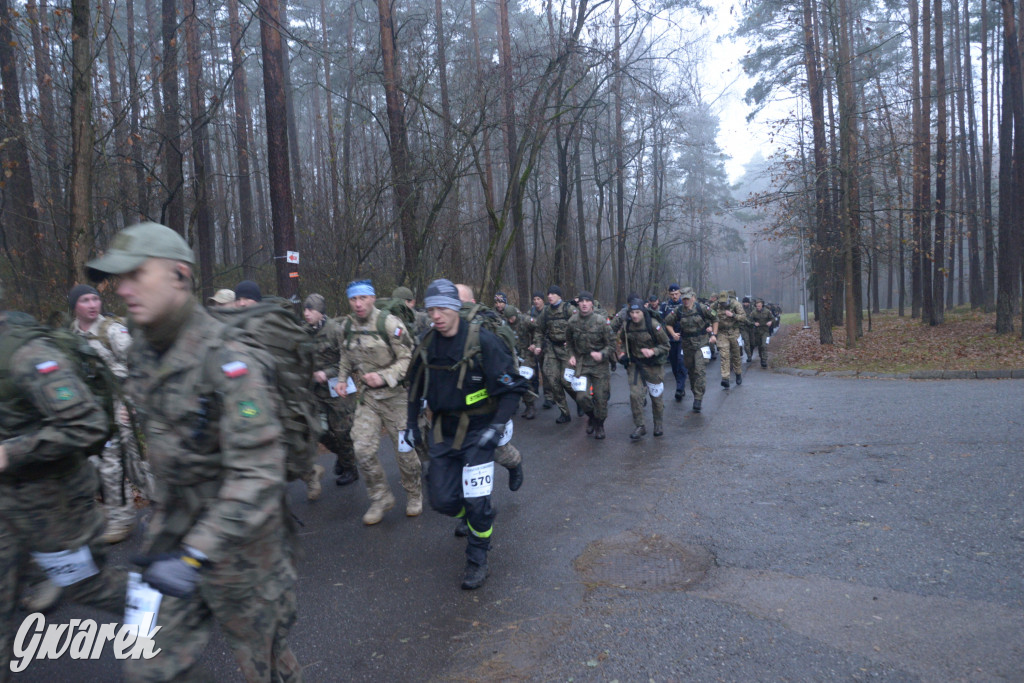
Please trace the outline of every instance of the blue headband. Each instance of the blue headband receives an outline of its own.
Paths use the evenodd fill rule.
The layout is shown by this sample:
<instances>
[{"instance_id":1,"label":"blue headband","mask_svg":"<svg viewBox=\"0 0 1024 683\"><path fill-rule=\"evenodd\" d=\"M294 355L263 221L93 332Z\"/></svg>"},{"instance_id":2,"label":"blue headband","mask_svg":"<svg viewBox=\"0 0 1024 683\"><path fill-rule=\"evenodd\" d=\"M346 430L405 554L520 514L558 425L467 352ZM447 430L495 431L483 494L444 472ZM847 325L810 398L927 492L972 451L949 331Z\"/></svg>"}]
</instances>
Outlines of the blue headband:
<instances>
[{"instance_id":1,"label":"blue headband","mask_svg":"<svg viewBox=\"0 0 1024 683\"><path fill-rule=\"evenodd\" d=\"M376 296L374 288L370 280L365 280L354 281L349 284L346 291L347 298L352 298L363 295L372 296Z\"/></svg>"}]
</instances>

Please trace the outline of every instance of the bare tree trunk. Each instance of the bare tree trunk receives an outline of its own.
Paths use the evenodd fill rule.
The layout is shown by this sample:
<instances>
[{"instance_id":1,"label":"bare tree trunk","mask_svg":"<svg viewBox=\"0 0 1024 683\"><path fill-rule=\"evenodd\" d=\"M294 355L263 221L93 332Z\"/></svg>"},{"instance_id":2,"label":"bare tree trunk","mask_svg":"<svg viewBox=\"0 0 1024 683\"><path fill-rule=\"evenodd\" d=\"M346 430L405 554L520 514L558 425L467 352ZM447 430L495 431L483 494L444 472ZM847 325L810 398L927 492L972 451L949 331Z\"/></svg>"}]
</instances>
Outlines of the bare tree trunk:
<instances>
[{"instance_id":1,"label":"bare tree trunk","mask_svg":"<svg viewBox=\"0 0 1024 683\"><path fill-rule=\"evenodd\" d=\"M39 110L47 162L47 180L48 194L42 202L48 207L54 236L65 237L66 211L57 142L58 138L55 121L55 108L53 91L52 64L49 53L47 4L43 0L37 8L34 0L29 0L26 4L26 10L30 20L34 59L36 82L39 100Z\"/></svg>"},{"instance_id":2,"label":"bare tree trunk","mask_svg":"<svg viewBox=\"0 0 1024 683\"><path fill-rule=\"evenodd\" d=\"M984 263L982 289L982 304L985 311L992 311L995 307L995 241L993 225L991 181L992 175L992 158L991 121L989 112L988 23L987 3L981 3L981 65L982 87L981 103L982 113L982 169L981 173L982 199L982 228L984 240Z\"/></svg>"},{"instance_id":3,"label":"bare tree trunk","mask_svg":"<svg viewBox=\"0 0 1024 683\"><path fill-rule=\"evenodd\" d=\"M936 99L937 103L936 123L937 127L935 157L936 168L935 177L935 209L932 272L932 304L928 323L933 326L944 323L944 291L946 273L945 262L946 179L947 149L947 118L942 0L935 0L934 9Z\"/></svg>"},{"instance_id":4,"label":"bare tree trunk","mask_svg":"<svg viewBox=\"0 0 1024 683\"><path fill-rule=\"evenodd\" d=\"M1014 308L1019 294L1021 265L1019 261L1018 236L1022 216L1021 199L1024 186L1021 182L1021 149L1024 145L1024 98L1021 80L1021 67L1013 0L1002 0L1004 45L1003 56L1003 117L1000 127L999 151L1000 161L999 186L999 237L996 315L996 332L1002 334L1012 333Z\"/></svg>"},{"instance_id":5,"label":"bare tree trunk","mask_svg":"<svg viewBox=\"0 0 1024 683\"><path fill-rule=\"evenodd\" d=\"M135 172L136 208L131 222L142 219L149 214L146 174L143 158L142 138L140 133L141 117L141 95L139 91L138 68L135 37L134 0L126 0L127 43L128 61L128 85L130 105L130 114L129 135L132 164Z\"/></svg>"},{"instance_id":6,"label":"bare tree trunk","mask_svg":"<svg viewBox=\"0 0 1024 683\"><path fill-rule=\"evenodd\" d=\"M295 91L293 87L290 66L290 55L287 42L287 36L282 33L282 60L284 79L285 102L287 118L291 178L293 197L293 205L294 219L300 230L306 227L307 211L301 158L300 141L297 128L297 118L295 110ZM287 0L278 0L280 15L280 26L286 27L285 34L288 26L287 9Z\"/></svg>"},{"instance_id":7,"label":"bare tree trunk","mask_svg":"<svg viewBox=\"0 0 1024 683\"><path fill-rule=\"evenodd\" d=\"M330 180L331 214L330 231L331 239L337 242L341 242L341 230L340 178L338 167L338 149L334 126L333 100L330 57L327 24L326 1L321 0L321 19L323 63L325 82L327 139L328 143L328 160L330 172Z\"/></svg>"},{"instance_id":8,"label":"bare tree trunk","mask_svg":"<svg viewBox=\"0 0 1024 683\"><path fill-rule=\"evenodd\" d=\"M580 255L580 262L583 286L587 290L593 292L596 288L591 274L587 232L587 224L585 218L583 188L583 170L580 149L582 133L582 126L577 126L573 144L573 159L574 175L576 186L576 216Z\"/></svg>"},{"instance_id":9,"label":"bare tree trunk","mask_svg":"<svg viewBox=\"0 0 1024 683\"><path fill-rule=\"evenodd\" d=\"M485 206L488 213L491 233L490 238L492 242L497 241L498 223L495 219L495 208L493 166L491 156L489 127L484 125L482 133L482 142L484 161L484 167L483 190ZM476 81L479 90L481 113L482 118L486 118L486 91L483 86L484 76L481 57L479 35L476 10L476 0L470 0L470 13L471 31L473 38Z\"/></svg>"},{"instance_id":10,"label":"bare tree trunk","mask_svg":"<svg viewBox=\"0 0 1024 683\"><path fill-rule=\"evenodd\" d=\"M107 35L105 40L108 66L109 107L114 129L114 138L115 162L117 170L117 181L120 205L119 210L122 217L122 228L132 224L133 213L128 202L132 195L128 173L128 142L126 126L127 118L118 75L118 67L114 49L115 44L113 18L109 0L101 0L100 7Z\"/></svg>"},{"instance_id":11,"label":"bare tree trunk","mask_svg":"<svg viewBox=\"0 0 1024 683\"><path fill-rule=\"evenodd\" d=\"M278 0L260 0L259 8L266 117L267 155L274 250L273 256L275 267L278 296L290 298L298 293L297 278L291 275L298 272L285 260L286 252L294 250L296 246L289 166L289 145L286 106L286 90L284 78L284 48L280 30L281 16Z\"/></svg>"},{"instance_id":12,"label":"bare tree trunk","mask_svg":"<svg viewBox=\"0 0 1024 683\"><path fill-rule=\"evenodd\" d=\"M402 236L403 254L402 283L413 283L413 288L417 290L423 276L422 266L418 258L418 241L416 227L416 212L418 199L410 163L404 99L401 89L401 72L397 58L392 14L390 0L378 0L382 57L383 80L389 129L389 145L393 179L396 216Z\"/></svg>"},{"instance_id":13,"label":"bare tree trunk","mask_svg":"<svg viewBox=\"0 0 1024 683\"><path fill-rule=\"evenodd\" d=\"M338 240L338 248L337 255L338 263L344 263L344 254L341 250L343 246L347 246L349 236L354 235L354 200L352 193L352 105L355 83L354 58L354 44L355 2L349 5L347 32L347 55L348 59L347 68L346 95L343 115L342 160L342 178L344 202L344 216L342 227L345 237Z\"/></svg>"},{"instance_id":14,"label":"bare tree trunk","mask_svg":"<svg viewBox=\"0 0 1024 683\"><path fill-rule=\"evenodd\" d=\"M919 254L921 277L921 322L930 322L933 316L934 296L931 264L933 259L931 235L931 164L930 153L931 107L931 0L922 0L923 11L921 32L922 38L921 116L920 124L917 134L917 143L920 153L920 164L916 171L919 176L919 198L916 213L920 218L920 233Z\"/></svg>"},{"instance_id":15,"label":"bare tree trunk","mask_svg":"<svg viewBox=\"0 0 1024 683\"><path fill-rule=\"evenodd\" d=\"M242 46L243 34L239 20L238 7L238 0L228 0L230 40L231 44L232 80L234 104L236 160L238 177L239 231L237 262L241 264L244 279L253 279L257 273L252 259L257 250L256 239L256 226L254 220L252 202L252 190L250 174L250 141L248 131L251 119L248 98L247 78L242 55Z\"/></svg>"},{"instance_id":16,"label":"bare tree trunk","mask_svg":"<svg viewBox=\"0 0 1024 683\"><path fill-rule=\"evenodd\" d=\"M842 227L845 270L845 312L846 348L854 348L857 340L857 313L859 309L857 305L854 252L858 238L856 217L858 192L855 166L857 157L856 126L854 119L856 108L851 61L849 0L838 0L838 27L837 44L840 69L838 74L840 81L837 85L839 96L840 126L840 144L841 204L840 222Z\"/></svg>"},{"instance_id":17,"label":"bare tree trunk","mask_svg":"<svg viewBox=\"0 0 1024 683\"><path fill-rule=\"evenodd\" d=\"M965 94L958 109L959 125L963 133L961 148L961 172L964 192L967 202L968 255L970 276L969 285L969 297L972 308L981 308L984 304L984 289L981 262L981 247L979 239L980 223L978 214L977 187L978 157L975 114L974 81L969 34L965 28L963 42L963 66L961 70L961 86L957 90ZM970 3L965 1L963 27L970 27ZM967 125L965 126L964 114L967 110ZM983 34L982 43L987 42Z\"/></svg>"},{"instance_id":18,"label":"bare tree trunk","mask_svg":"<svg viewBox=\"0 0 1024 683\"><path fill-rule=\"evenodd\" d=\"M204 301L214 293L213 280L213 268L216 258L214 228L211 218L207 172L210 165L206 124L205 97L202 84L202 66L200 53L195 0L185 0L185 24L191 122L191 136L194 178L193 183L196 228L198 235L202 297Z\"/></svg>"},{"instance_id":19,"label":"bare tree trunk","mask_svg":"<svg viewBox=\"0 0 1024 683\"><path fill-rule=\"evenodd\" d=\"M624 296L628 287L626 279L626 233L624 213L624 154L622 102L621 47L620 28L620 0L615 0L614 7L613 87L615 118L614 144L616 191L616 236L618 248L618 261L615 280L616 296Z\"/></svg>"},{"instance_id":20,"label":"bare tree trunk","mask_svg":"<svg viewBox=\"0 0 1024 683\"><path fill-rule=\"evenodd\" d=\"M184 213L184 181L182 167L181 136L179 124L179 104L178 81L177 0L162 0L163 69L161 79L164 106L162 131L163 135L163 145L164 181L167 194L161 213L163 222L180 234L185 235Z\"/></svg>"},{"instance_id":21,"label":"bare tree trunk","mask_svg":"<svg viewBox=\"0 0 1024 683\"><path fill-rule=\"evenodd\" d=\"M509 173L509 195L506 206L510 209L512 220L510 237L513 241L515 268L518 292L521 301L528 301L530 280L527 273L527 261L523 228L522 203L522 185L518 176L520 163L516 128L511 56L511 44L508 5L508 0L498 0L499 24L499 66L501 70L504 125Z\"/></svg>"},{"instance_id":22,"label":"bare tree trunk","mask_svg":"<svg viewBox=\"0 0 1024 683\"><path fill-rule=\"evenodd\" d=\"M90 9L88 0L73 0L72 5L72 106L71 120L72 124L72 165L69 198L69 219L70 229L66 283L70 287L78 278L79 271L93 250L94 235L91 229L91 178L93 145L91 71L92 62ZM3 64L13 67L14 60L0 59ZM7 44L8 40L0 35L0 42Z\"/></svg>"},{"instance_id":23,"label":"bare tree trunk","mask_svg":"<svg viewBox=\"0 0 1024 683\"><path fill-rule=\"evenodd\" d=\"M815 37L815 19L812 0L803 0L804 59L812 117L814 169L815 177L815 214L816 238L812 253L813 261L812 266L815 277L816 300L815 310L819 325L819 340L821 344L832 344L833 309L831 293L832 289L827 248L831 217L828 184L824 114L824 100L817 43Z\"/></svg>"},{"instance_id":24,"label":"bare tree trunk","mask_svg":"<svg viewBox=\"0 0 1024 683\"><path fill-rule=\"evenodd\" d=\"M451 110L449 93L447 51L442 0L434 0L437 58L444 142L443 183L453 182L451 197L446 202L446 206L441 209L441 231L446 237L452 249L452 275L464 280L464 260L458 226L459 204L459 181L455 178L456 168L456 160L453 153Z\"/></svg>"}]
</instances>

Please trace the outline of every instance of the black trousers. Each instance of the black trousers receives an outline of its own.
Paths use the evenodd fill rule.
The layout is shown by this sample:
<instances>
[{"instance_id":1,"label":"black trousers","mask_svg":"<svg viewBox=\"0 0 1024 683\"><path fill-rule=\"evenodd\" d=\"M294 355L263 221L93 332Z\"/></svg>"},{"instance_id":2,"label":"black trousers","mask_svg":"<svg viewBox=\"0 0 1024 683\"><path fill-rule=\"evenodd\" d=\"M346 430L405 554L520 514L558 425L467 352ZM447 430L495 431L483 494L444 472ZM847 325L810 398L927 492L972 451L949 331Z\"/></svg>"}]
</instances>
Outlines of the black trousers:
<instances>
[{"instance_id":1,"label":"black trousers","mask_svg":"<svg viewBox=\"0 0 1024 683\"><path fill-rule=\"evenodd\" d=\"M684 362L681 350L681 341L670 341L670 348L669 357L670 365L676 384L676 390L679 391L685 390L687 375L687 371Z\"/></svg>"},{"instance_id":2,"label":"black trousers","mask_svg":"<svg viewBox=\"0 0 1024 683\"><path fill-rule=\"evenodd\" d=\"M495 513L491 505L490 496L465 498L463 494L463 467L474 466L493 461L493 449L480 449L476 446L481 430L470 430L465 437L463 448L456 450L444 441L431 443L429 450L430 464L426 478L428 498L431 507L442 514L453 517L465 517L470 528L466 550L467 560L476 564L484 564L489 547Z\"/></svg>"}]
</instances>

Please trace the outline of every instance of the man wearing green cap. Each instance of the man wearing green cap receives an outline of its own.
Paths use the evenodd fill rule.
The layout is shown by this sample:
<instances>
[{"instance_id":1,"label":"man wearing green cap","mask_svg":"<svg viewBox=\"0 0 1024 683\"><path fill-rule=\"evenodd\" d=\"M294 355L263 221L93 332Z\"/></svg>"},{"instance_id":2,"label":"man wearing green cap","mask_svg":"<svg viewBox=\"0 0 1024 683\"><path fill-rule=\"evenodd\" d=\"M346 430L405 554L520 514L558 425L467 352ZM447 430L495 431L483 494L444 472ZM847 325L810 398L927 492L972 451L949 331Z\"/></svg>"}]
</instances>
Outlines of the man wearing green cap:
<instances>
[{"instance_id":1,"label":"man wearing green cap","mask_svg":"<svg viewBox=\"0 0 1024 683\"><path fill-rule=\"evenodd\" d=\"M674 331L678 337L684 365L690 381L690 385L694 398L692 410L697 413L701 412L703 395L706 389L706 366L710 356L710 343L715 339L719 323L715 310L697 300L695 292L690 286L681 290L681 304L672 310L665 319L665 325Z\"/></svg>"},{"instance_id":2,"label":"man wearing green cap","mask_svg":"<svg viewBox=\"0 0 1024 683\"><path fill-rule=\"evenodd\" d=\"M406 306L414 313L414 321L410 330L415 339L420 339L425 332L430 328L431 324L428 315L423 311L417 309L414 292L407 287L401 286L395 288L390 295L392 299L405 301Z\"/></svg>"},{"instance_id":3,"label":"man wearing green cap","mask_svg":"<svg viewBox=\"0 0 1024 683\"><path fill-rule=\"evenodd\" d=\"M285 456L273 387L267 381L264 369L271 362L263 353L234 338L198 304L192 293L193 253L182 237L166 226L145 222L118 233L105 255L87 264L91 273L120 275L116 289L138 330L128 359L133 370L126 387L139 409L154 479L153 515L144 539L143 581L163 594L156 622L155 646L161 650L155 658L124 661L127 680L170 681L201 675L195 668L216 619L246 680L301 680L301 669L286 640L296 612L292 550L285 526Z\"/></svg>"},{"instance_id":4,"label":"man wearing green cap","mask_svg":"<svg viewBox=\"0 0 1024 683\"><path fill-rule=\"evenodd\" d=\"M740 303L727 292L723 290L719 293L718 298L714 305L719 321L717 342L720 358L721 384L725 389L729 389L731 372L735 372L737 385L742 384L742 351L738 342L741 330L741 325L745 323L747 319Z\"/></svg>"},{"instance_id":5,"label":"man wearing green cap","mask_svg":"<svg viewBox=\"0 0 1024 683\"><path fill-rule=\"evenodd\" d=\"M588 418L586 431L600 441L605 438L604 423L607 417L607 407L610 394L610 372L609 359L614 357L615 345L609 321L602 315L596 314L593 294L584 290L578 296L578 310L569 320L566 333L567 346L569 353L568 363L574 370L574 386L577 403L582 406Z\"/></svg>"}]
</instances>

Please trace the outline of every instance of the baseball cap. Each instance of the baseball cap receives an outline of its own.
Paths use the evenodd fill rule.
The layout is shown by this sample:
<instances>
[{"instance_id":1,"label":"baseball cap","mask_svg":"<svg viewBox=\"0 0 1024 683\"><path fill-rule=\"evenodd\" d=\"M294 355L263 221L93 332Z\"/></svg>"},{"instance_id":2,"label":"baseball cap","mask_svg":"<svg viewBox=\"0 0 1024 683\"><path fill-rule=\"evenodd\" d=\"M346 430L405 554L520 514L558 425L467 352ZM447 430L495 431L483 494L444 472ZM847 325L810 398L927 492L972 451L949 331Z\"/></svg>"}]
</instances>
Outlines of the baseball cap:
<instances>
[{"instance_id":1,"label":"baseball cap","mask_svg":"<svg viewBox=\"0 0 1024 683\"><path fill-rule=\"evenodd\" d=\"M86 268L91 278L99 280L110 274L124 274L135 270L150 258L161 258L179 261L194 265L195 261L194 253L182 236L170 228L153 222L147 222L130 226L116 235L103 255L87 263Z\"/></svg>"},{"instance_id":2,"label":"baseball cap","mask_svg":"<svg viewBox=\"0 0 1024 683\"><path fill-rule=\"evenodd\" d=\"M233 303L236 299L234 291L230 289L220 289L215 292L215 294L208 299L208 303L222 305Z\"/></svg>"}]
</instances>

